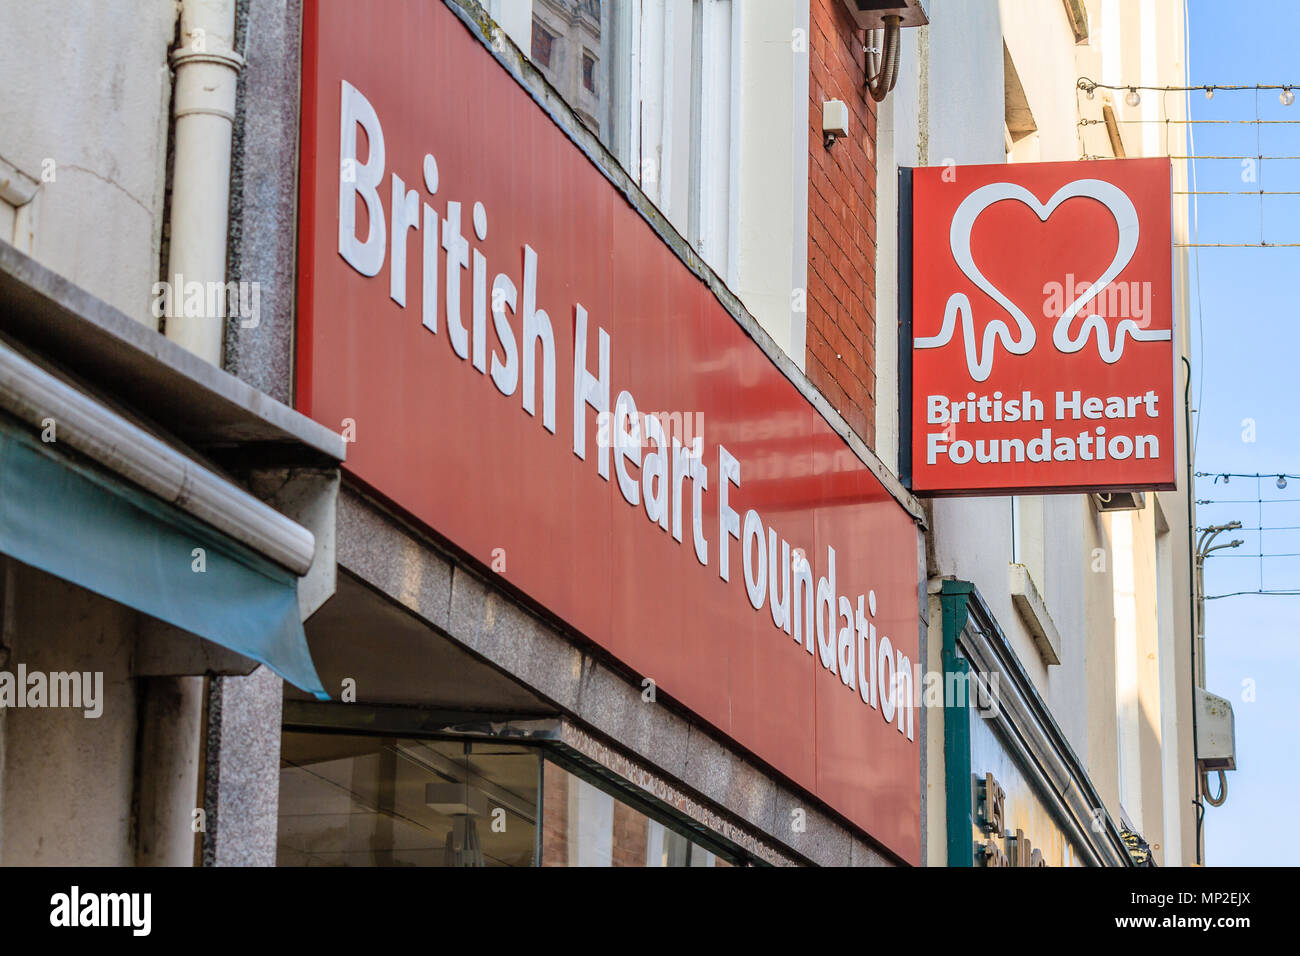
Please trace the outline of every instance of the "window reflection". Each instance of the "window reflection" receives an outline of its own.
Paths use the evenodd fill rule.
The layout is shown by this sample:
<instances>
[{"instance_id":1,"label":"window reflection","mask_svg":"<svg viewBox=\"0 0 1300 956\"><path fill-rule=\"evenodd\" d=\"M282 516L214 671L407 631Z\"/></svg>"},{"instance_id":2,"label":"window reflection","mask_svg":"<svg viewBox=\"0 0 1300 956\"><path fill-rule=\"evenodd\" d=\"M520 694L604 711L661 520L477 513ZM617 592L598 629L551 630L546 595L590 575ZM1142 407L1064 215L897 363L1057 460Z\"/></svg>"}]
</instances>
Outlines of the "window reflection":
<instances>
[{"instance_id":1,"label":"window reflection","mask_svg":"<svg viewBox=\"0 0 1300 956\"><path fill-rule=\"evenodd\" d=\"M641 867L730 866L727 861L585 780L548 761L543 768L544 807L541 846L542 866L592 866Z\"/></svg>"},{"instance_id":2,"label":"window reflection","mask_svg":"<svg viewBox=\"0 0 1300 956\"><path fill-rule=\"evenodd\" d=\"M663 821L652 818L605 789L543 757L537 747L482 741L415 739L286 731L282 739L277 866L621 866L728 866L733 865Z\"/></svg>"},{"instance_id":3,"label":"window reflection","mask_svg":"<svg viewBox=\"0 0 1300 956\"><path fill-rule=\"evenodd\" d=\"M539 757L535 750L496 744L414 740L285 732L283 739L277 864L320 866L529 866L534 863Z\"/></svg>"},{"instance_id":4,"label":"window reflection","mask_svg":"<svg viewBox=\"0 0 1300 956\"><path fill-rule=\"evenodd\" d=\"M610 80L608 66L614 52L608 48L609 15L599 0L532 0L532 30L530 58L587 126L602 137L609 127L609 100Z\"/></svg>"},{"instance_id":5,"label":"window reflection","mask_svg":"<svg viewBox=\"0 0 1300 956\"><path fill-rule=\"evenodd\" d=\"M740 110L740 51L731 49L739 28L740 0L659 0L642 3L631 0L486 0L497 22L509 21L524 52L584 126L593 132L643 192L716 271L733 281L732 247L738 224L733 193Z\"/></svg>"}]
</instances>

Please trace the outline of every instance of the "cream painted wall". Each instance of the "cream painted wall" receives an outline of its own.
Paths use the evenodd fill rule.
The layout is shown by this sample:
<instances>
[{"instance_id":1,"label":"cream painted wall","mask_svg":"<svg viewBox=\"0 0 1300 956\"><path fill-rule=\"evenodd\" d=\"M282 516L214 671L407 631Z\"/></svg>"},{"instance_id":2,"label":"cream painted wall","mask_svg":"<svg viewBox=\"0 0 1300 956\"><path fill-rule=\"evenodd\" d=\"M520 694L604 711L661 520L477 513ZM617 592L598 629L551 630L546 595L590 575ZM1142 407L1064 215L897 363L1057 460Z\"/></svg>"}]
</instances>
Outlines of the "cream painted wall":
<instances>
[{"instance_id":1,"label":"cream painted wall","mask_svg":"<svg viewBox=\"0 0 1300 956\"><path fill-rule=\"evenodd\" d=\"M806 306L794 294L807 288L808 170L808 0L746 4L742 24L741 95L739 169L739 205L736 293L754 317L801 370L806 362Z\"/></svg>"},{"instance_id":2,"label":"cream painted wall","mask_svg":"<svg viewBox=\"0 0 1300 956\"><path fill-rule=\"evenodd\" d=\"M1004 40L1015 63L1021 83L1038 126L1038 132L1030 135L1037 139L1038 160L1043 161L1064 161L1078 159L1075 113L1075 74L1072 53L1075 42L1063 3L1056 0L998 0Z\"/></svg>"},{"instance_id":3,"label":"cream painted wall","mask_svg":"<svg viewBox=\"0 0 1300 956\"><path fill-rule=\"evenodd\" d=\"M75 708L7 708L0 726L0 866L130 866L135 859L134 799L138 685L130 672L139 618L133 610L10 559L0 559L0 575L8 568L12 588L5 638L13 653L6 667L12 672L20 662L32 672L102 672L102 715L91 719Z\"/></svg>"},{"instance_id":4,"label":"cream painted wall","mask_svg":"<svg viewBox=\"0 0 1300 956\"><path fill-rule=\"evenodd\" d=\"M1177 432L1180 490L1152 495L1146 509L1133 516L1135 583L1139 619L1135 665L1139 676L1135 700L1116 702L1137 714L1142 779L1137 791L1144 833L1161 865L1187 865L1196 859L1194 748L1192 732L1190 583L1184 385L1187 377L1180 357L1190 355L1188 251L1176 248L1174 260ZM1106 83L1173 87L1186 84L1184 3L1179 0L1087 0L1090 18L1101 25L1090 44L1079 48L1078 73ZM1093 101L1080 98L1082 116L1099 118L1103 102L1114 108L1127 155L1187 155L1184 94L1143 91L1138 107L1127 106L1122 92L1098 91ZM1082 139L1087 155L1112 155L1103 126L1088 126ZM1189 210L1185 200L1174 204L1174 242L1189 240ZM1188 189L1187 163L1177 159L1172 166L1174 192ZM1097 735L1105 735L1106 713L1090 708L1089 721Z\"/></svg>"},{"instance_id":5,"label":"cream painted wall","mask_svg":"<svg viewBox=\"0 0 1300 956\"><path fill-rule=\"evenodd\" d=\"M532 0L486 0L486 6L491 17L505 32L520 50L527 52L531 49L532 21Z\"/></svg>"},{"instance_id":6,"label":"cream painted wall","mask_svg":"<svg viewBox=\"0 0 1300 956\"><path fill-rule=\"evenodd\" d=\"M1114 578L1114 545L1110 517L1099 513L1085 499L1075 499L1077 509L1083 514L1083 545L1090 557L1085 573L1092 575L1092 586L1084 586L1085 614L1089 638L1084 656L1084 701L1082 718L1086 723L1086 747L1076 751L1086 762L1090 776L1105 806L1115 813L1120 804L1119 765L1116 755L1119 716L1116 704L1116 673Z\"/></svg>"},{"instance_id":7,"label":"cream painted wall","mask_svg":"<svg viewBox=\"0 0 1300 956\"><path fill-rule=\"evenodd\" d=\"M898 214L898 171L900 167L924 165L920 132L922 125L922 71L928 72L928 30L917 29L902 31L900 77L895 89L878 107L877 237L876 344L876 453L884 464L896 473L899 459L898 356L898 239L896 226Z\"/></svg>"},{"instance_id":8,"label":"cream painted wall","mask_svg":"<svg viewBox=\"0 0 1300 956\"><path fill-rule=\"evenodd\" d=\"M27 213L32 218L30 254L50 268L137 319L157 327L150 310L152 287L159 273L170 86L167 56L175 28L177 5L170 0L133 3L130 16L97 0L66 0L55 16L5 16L5 51L0 66L0 156L41 183ZM70 74L79 77L74 85L64 81Z\"/></svg>"}]
</instances>

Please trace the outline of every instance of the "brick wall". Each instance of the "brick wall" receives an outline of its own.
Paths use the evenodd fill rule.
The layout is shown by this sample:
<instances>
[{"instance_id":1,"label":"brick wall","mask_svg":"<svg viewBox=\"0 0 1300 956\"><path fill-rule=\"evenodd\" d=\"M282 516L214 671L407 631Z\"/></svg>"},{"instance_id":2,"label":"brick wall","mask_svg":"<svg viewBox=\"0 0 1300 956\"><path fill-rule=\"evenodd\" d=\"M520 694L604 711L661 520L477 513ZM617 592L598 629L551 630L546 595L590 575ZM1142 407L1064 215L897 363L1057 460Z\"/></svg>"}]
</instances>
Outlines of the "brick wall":
<instances>
[{"instance_id":1,"label":"brick wall","mask_svg":"<svg viewBox=\"0 0 1300 956\"><path fill-rule=\"evenodd\" d=\"M542 820L541 859L540 865L546 867L568 867L568 842L569 776L567 772L547 759L543 764Z\"/></svg>"},{"instance_id":2,"label":"brick wall","mask_svg":"<svg viewBox=\"0 0 1300 956\"><path fill-rule=\"evenodd\" d=\"M612 865L616 867L645 867L647 863L648 822L646 817L626 804L616 801L614 805L612 833Z\"/></svg>"},{"instance_id":3,"label":"brick wall","mask_svg":"<svg viewBox=\"0 0 1300 956\"><path fill-rule=\"evenodd\" d=\"M869 446L875 447L875 351L876 171L875 167L876 105L864 87L864 33L856 28L841 0L811 0L809 41L810 69L808 235L807 376ZM849 135L827 150L822 143L822 104L829 99L841 99L849 106Z\"/></svg>"},{"instance_id":4,"label":"brick wall","mask_svg":"<svg viewBox=\"0 0 1300 956\"><path fill-rule=\"evenodd\" d=\"M547 867L563 867L577 864L569 858L570 826L578 826L578 821L570 819L570 789L575 779L567 771L550 761L545 761L543 767L543 787L541 853L541 865ZM644 867L646 863L648 836L648 818L636 810L612 797L613 813L611 839L611 865L617 867Z\"/></svg>"}]
</instances>

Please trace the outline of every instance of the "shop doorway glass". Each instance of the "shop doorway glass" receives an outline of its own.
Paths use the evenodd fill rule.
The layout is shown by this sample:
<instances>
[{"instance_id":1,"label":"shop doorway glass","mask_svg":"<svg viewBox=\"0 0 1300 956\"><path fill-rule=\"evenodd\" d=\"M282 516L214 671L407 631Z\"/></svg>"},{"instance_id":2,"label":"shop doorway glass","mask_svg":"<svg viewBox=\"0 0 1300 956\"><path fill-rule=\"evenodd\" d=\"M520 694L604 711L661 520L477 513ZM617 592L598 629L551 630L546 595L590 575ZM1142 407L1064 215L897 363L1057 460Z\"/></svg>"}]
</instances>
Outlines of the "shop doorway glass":
<instances>
[{"instance_id":1,"label":"shop doorway glass","mask_svg":"<svg viewBox=\"0 0 1300 956\"><path fill-rule=\"evenodd\" d=\"M352 866L531 866L535 855L539 758L535 750L502 744L287 732L283 735L277 865Z\"/></svg>"},{"instance_id":2,"label":"shop doorway glass","mask_svg":"<svg viewBox=\"0 0 1300 956\"><path fill-rule=\"evenodd\" d=\"M277 866L730 866L736 861L691 839L675 821L657 818L618 796L613 789L571 772L535 746L477 740L454 740L286 731L282 739Z\"/></svg>"}]
</instances>

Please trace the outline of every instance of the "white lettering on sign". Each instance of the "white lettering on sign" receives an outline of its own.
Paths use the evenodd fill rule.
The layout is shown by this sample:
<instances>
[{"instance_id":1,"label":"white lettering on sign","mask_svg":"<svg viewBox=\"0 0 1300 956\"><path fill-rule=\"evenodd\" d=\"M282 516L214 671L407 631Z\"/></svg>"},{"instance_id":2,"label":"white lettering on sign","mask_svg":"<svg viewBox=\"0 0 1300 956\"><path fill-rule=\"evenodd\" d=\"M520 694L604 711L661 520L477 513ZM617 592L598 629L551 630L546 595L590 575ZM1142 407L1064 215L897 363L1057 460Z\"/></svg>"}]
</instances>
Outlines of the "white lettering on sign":
<instances>
[{"instance_id":1,"label":"white lettering on sign","mask_svg":"<svg viewBox=\"0 0 1300 956\"><path fill-rule=\"evenodd\" d=\"M452 351L508 397L519 391L521 411L536 418L540 391L542 427L556 433L556 341L551 319L537 301L540 255L525 243L520 285L503 272L490 279L493 341L488 339L489 266L485 256L466 236L462 202L446 200L442 218L429 202L443 186L432 154L423 158L425 200L391 172L388 217L383 205L385 165L383 129L376 111L360 91L344 80L341 105L338 254L361 275L375 278L389 262L389 297L403 309L407 303L407 246L412 232L421 233L422 328L440 335L442 313ZM835 549L826 546L826 573L816 578L803 550L778 537L754 508L741 512L735 504L747 468L718 442L715 487L718 505L717 567L722 580L730 582L737 555L745 597L756 613L770 600L773 626L789 636L910 741L915 741L912 660L875 628L876 592L868 589L850 599L837 581ZM596 474L607 482L613 478L624 501L681 545L688 513L694 554L700 566L710 565L710 545L704 526L704 495L710 492L703 435L678 435L669 418L642 414L631 391L616 389L612 374L612 336L593 322L582 304L574 303L572 452L582 462L594 453ZM472 206L472 234L481 243L488 233L488 210L478 201ZM357 236L357 202L364 203L370 225L364 238ZM608 440L588 440L588 417L608 431ZM358 127L370 145L366 163L357 163ZM470 272L469 324L462 308L464 275ZM589 368L589 345L594 345L595 369Z\"/></svg>"},{"instance_id":2,"label":"white lettering on sign","mask_svg":"<svg viewBox=\"0 0 1300 956\"><path fill-rule=\"evenodd\" d=\"M1147 433L1117 434L1103 424L1064 435L1048 427L1031 439L1014 438L969 440L957 438L951 428L926 433L926 463L933 466L942 456L955 465L1021 462L1116 460L1158 458L1160 453L1159 436ZM926 421L928 425L1032 421L1044 421L1044 402L1025 390L1017 398L1007 399L997 390L990 396L968 392L965 401L954 401L943 395L926 396ZM1056 392L1053 401L1054 421L1157 419L1158 396L1151 390L1139 395L1087 396L1077 390Z\"/></svg>"}]
</instances>

